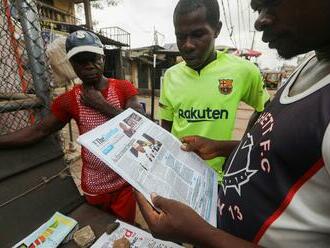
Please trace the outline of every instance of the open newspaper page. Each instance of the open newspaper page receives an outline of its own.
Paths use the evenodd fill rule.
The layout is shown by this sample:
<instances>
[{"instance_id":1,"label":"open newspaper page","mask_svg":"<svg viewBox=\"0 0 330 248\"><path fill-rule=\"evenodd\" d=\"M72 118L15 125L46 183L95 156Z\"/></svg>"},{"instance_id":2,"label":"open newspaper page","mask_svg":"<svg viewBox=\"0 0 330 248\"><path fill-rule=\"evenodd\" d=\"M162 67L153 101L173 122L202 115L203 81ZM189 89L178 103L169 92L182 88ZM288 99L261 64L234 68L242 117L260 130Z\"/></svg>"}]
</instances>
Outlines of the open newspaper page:
<instances>
[{"instance_id":1,"label":"open newspaper page","mask_svg":"<svg viewBox=\"0 0 330 248\"><path fill-rule=\"evenodd\" d=\"M181 142L171 134L156 124L132 109L128 109L116 117L94 129L82 135L78 138L78 142L89 150L103 161L141 193L151 202L150 195L153 191L159 195L182 202L190 206L201 216L211 224L215 226L216 222L217 178L215 171L209 167L205 162L194 153L182 151L180 147Z\"/></svg>"},{"instance_id":2,"label":"open newspaper page","mask_svg":"<svg viewBox=\"0 0 330 248\"><path fill-rule=\"evenodd\" d=\"M120 225L115 231L110 234L104 233L94 244L91 248L112 248L114 241L122 238L126 238L129 242L131 248L146 248L144 247L153 248L181 248L182 246L176 244L171 242L164 241L157 239L153 238L151 234L147 232L121 221L117 220L116 222L120 223Z\"/></svg>"}]
</instances>

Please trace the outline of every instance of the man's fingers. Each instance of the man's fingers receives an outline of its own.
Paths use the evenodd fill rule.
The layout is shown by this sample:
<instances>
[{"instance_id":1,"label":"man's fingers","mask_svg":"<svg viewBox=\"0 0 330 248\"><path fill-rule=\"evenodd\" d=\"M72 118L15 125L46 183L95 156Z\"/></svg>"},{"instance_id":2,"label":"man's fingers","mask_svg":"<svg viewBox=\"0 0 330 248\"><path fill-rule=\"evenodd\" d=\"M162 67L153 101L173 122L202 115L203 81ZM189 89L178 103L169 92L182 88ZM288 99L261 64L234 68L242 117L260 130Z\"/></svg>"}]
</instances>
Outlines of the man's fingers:
<instances>
[{"instance_id":1,"label":"man's fingers","mask_svg":"<svg viewBox=\"0 0 330 248\"><path fill-rule=\"evenodd\" d=\"M195 143L196 139L196 136L186 136L181 138L181 142L184 143L188 144Z\"/></svg>"},{"instance_id":2,"label":"man's fingers","mask_svg":"<svg viewBox=\"0 0 330 248\"><path fill-rule=\"evenodd\" d=\"M199 148L196 147L196 136L188 136L181 138L181 142L184 144L181 145L181 149L188 152L191 151L195 151Z\"/></svg>"},{"instance_id":3,"label":"man's fingers","mask_svg":"<svg viewBox=\"0 0 330 248\"><path fill-rule=\"evenodd\" d=\"M154 224L156 222L156 218L158 214L153 208L143 195L139 192L135 191L135 193L136 199L142 214L149 226Z\"/></svg>"},{"instance_id":4,"label":"man's fingers","mask_svg":"<svg viewBox=\"0 0 330 248\"><path fill-rule=\"evenodd\" d=\"M177 202L173 200L168 199L160 196L154 193L151 196L152 201L155 207L159 209L165 213L166 213L170 212L173 207Z\"/></svg>"},{"instance_id":5,"label":"man's fingers","mask_svg":"<svg viewBox=\"0 0 330 248\"><path fill-rule=\"evenodd\" d=\"M194 149L195 151L194 146L191 145L186 143L184 143L179 147L184 151L188 151L186 152L194 151Z\"/></svg>"}]
</instances>

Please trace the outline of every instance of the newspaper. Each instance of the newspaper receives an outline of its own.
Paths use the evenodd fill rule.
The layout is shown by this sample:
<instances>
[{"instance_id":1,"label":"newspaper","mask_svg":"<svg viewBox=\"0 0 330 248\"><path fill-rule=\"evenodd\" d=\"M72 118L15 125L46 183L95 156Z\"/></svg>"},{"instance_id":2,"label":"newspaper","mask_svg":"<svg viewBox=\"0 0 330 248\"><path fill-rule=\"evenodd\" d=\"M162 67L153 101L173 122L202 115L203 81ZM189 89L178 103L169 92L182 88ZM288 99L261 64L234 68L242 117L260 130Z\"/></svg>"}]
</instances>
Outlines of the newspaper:
<instances>
[{"instance_id":1,"label":"newspaper","mask_svg":"<svg viewBox=\"0 0 330 248\"><path fill-rule=\"evenodd\" d=\"M114 241L119 239L123 237L129 241L131 248L140 248L138 247L145 248L145 247L152 248L179 248L183 247L174 243L160 240L153 238L151 234L138 228L121 221L117 220L120 225L115 231L110 234L104 233L94 244L91 248L109 248L113 247Z\"/></svg>"},{"instance_id":2,"label":"newspaper","mask_svg":"<svg viewBox=\"0 0 330 248\"><path fill-rule=\"evenodd\" d=\"M73 219L58 212L56 212L51 218L32 233L21 241L16 244L13 248L28 248L26 247L54 248L60 245L65 239L68 234L73 230L76 225L77 227L77 221Z\"/></svg>"},{"instance_id":3,"label":"newspaper","mask_svg":"<svg viewBox=\"0 0 330 248\"><path fill-rule=\"evenodd\" d=\"M145 117L132 109L128 109L119 115L94 129L82 135L78 138L78 142L93 153L146 197L151 203L150 195L153 191L159 195L182 202L190 206L202 217L211 224L216 226L217 177L215 171L208 166L205 162L194 153L190 152L185 152L180 149L181 142L170 133Z\"/></svg>"}]
</instances>

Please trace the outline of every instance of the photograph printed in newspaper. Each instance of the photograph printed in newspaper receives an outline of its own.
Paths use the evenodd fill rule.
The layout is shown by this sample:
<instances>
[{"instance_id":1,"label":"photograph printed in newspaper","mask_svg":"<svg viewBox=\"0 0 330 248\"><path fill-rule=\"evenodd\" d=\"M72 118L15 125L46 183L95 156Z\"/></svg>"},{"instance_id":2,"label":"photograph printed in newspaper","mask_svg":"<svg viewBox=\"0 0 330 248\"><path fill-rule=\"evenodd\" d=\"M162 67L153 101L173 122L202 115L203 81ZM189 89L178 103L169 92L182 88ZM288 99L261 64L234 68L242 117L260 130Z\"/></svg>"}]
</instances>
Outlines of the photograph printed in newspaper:
<instances>
[{"instance_id":1,"label":"photograph printed in newspaper","mask_svg":"<svg viewBox=\"0 0 330 248\"><path fill-rule=\"evenodd\" d=\"M78 142L94 154L135 188L140 192L151 202L150 194L154 192L162 196L182 202L190 206L201 216L212 225L216 226L217 177L214 170L209 167L206 163L193 152L183 152L180 147L182 143L170 133L142 115L132 109L128 109L119 115L94 129L82 135L78 138Z\"/></svg>"}]
</instances>

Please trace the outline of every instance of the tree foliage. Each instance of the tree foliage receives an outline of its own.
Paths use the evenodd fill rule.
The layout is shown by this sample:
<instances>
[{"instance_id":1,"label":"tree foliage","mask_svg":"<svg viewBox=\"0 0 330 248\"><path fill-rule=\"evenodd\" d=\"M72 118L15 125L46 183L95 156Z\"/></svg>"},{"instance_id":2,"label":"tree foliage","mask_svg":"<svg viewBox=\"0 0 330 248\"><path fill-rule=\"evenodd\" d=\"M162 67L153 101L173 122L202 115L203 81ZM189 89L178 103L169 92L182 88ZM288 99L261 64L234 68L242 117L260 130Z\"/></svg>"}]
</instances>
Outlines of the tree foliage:
<instances>
[{"instance_id":1,"label":"tree foliage","mask_svg":"<svg viewBox=\"0 0 330 248\"><path fill-rule=\"evenodd\" d=\"M91 7L91 8L98 9L103 9L106 7L116 6L125 0L96 0L94 1L90 1ZM83 18L83 11L84 7L83 2L82 3L76 4L76 11L77 15L79 18ZM95 26L99 23L97 21L93 20L93 26Z\"/></svg>"},{"instance_id":2,"label":"tree foliage","mask_svg":"<svg viewBox=\"0 0 330 248\"><path fill-rule=\"evenodd\" d=\"M93 8L102 9L106 7L115 6L116 6L122 1L120 0L99 0L97 1L93 1L92 0L91 5Z\"/></svg>"},{"instance_id":3,"label":"tree foliage","mask_svg":"<svg viewBox=\"0 0 330 248\"><path fill-rule=\"evenodd\" d=\"M90 1L91 7L97 9L104 9L106 7L117 6L121 2L124 0L97 0L95 1ZM80 13L82 12L84 7L83 3L78 3L80 4L76 4L76 6L78 14L82 14Z\"/></svg>"}]
</instances>

